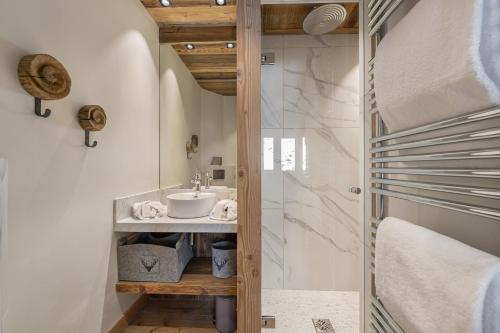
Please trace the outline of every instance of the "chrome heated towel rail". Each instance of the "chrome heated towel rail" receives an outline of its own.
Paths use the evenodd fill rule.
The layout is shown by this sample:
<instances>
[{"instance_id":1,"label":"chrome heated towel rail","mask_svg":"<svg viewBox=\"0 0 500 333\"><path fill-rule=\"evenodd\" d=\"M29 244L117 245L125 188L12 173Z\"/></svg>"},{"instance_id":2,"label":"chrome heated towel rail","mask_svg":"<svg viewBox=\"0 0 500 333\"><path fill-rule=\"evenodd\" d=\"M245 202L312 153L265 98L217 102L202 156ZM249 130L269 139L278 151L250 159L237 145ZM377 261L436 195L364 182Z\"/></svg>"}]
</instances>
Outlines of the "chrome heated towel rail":
<instances>
[{"instance_id":1,"label":"chrome heated towel rail","mask_svg":"<svg viewBox=\"0 0 500 333\"><path fill-rule=\"evenodd\" d=\"M374 77L375 57L368 62L368 90L367 97L368 106L367 115L372 118L372 132L373 136L370 140L369 158L370 166L369 171L373 206L371 218L367 221L370 237L370 251L369 268L373 279L375 275L375 252L377 228L386 215L385 203L389 197L463 213L500 222L500 161L500 126L500 107L495 107L485 110L473 110L468 114L392 133L385 133L385 128L377 107ZM368 5L368 35L373 38L375 48L381 38L380 29L403 0L371 0ZM372 333L405 333L384 307L372 288L368 312L369 328ZM475 145L473 149L455 149L456 145L470 143ZM486 161L495 166L486 168L478 166ZM484 200L492 205L478 205L476 200ZM488 185L482 186L476 183L487 181ZM464 166L456 168L457 161ZM493 120L498 126L492 126ZM453 200L445 196L452 195ZM480 142L483 148L478 148Z\"/></svg>"}]
</instances>

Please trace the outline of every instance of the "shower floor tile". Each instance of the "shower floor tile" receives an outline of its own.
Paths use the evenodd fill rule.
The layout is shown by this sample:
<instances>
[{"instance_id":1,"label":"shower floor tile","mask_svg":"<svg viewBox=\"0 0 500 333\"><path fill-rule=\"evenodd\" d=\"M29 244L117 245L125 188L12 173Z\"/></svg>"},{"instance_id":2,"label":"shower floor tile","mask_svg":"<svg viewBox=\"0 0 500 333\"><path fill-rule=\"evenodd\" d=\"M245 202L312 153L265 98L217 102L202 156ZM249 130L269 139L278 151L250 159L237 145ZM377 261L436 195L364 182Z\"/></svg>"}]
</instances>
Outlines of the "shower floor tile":
<instances>
[{"instance_id":1,"label":"shower floor tile","mask_svg":"<svg viewBox=\"0 0 500 333\"><path fill-rule=\"evenodd\" d=\"M316 333L312 319L329 319L331 322L336 333L359 333L359 320L360 316L359 311L359 292L317 291L281 290L273 290L265 289L262 293L262 314L276 317L276 329L263 329L261 333Z\"/></svg>"}]
</instances>

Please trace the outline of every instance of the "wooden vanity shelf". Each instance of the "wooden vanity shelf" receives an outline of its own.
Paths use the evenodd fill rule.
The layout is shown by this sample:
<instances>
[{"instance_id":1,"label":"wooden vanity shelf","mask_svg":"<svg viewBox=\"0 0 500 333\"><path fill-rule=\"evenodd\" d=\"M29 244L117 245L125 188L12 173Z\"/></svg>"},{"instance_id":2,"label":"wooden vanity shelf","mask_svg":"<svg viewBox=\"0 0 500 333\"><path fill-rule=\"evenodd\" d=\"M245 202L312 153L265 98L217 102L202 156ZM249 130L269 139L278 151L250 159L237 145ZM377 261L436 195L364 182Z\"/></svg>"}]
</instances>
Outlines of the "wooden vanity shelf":
<instances>
[{"instance_id":1,"label":"wooden vanity shelf","mask_svg":"<svg viewBox=\"0 0 500 333\"><path fill-rule=\"evenodd\" d=\"M207 296L152 296L147 301L143 308L135 315L122 333L148 333L152 332L159 333L218 333L213 324L214 305L214 301L213 297Z\"/></svg>"},{"instance_id":2,"label":"wooden vanity shelf","mask_svg":"<svg viewBox=\"0 0 500 333\"><path fill-rule=\"evenodd\" d=\"M175 283L143 282L139 282L119 281L116 285L116 292L143 294L186 295L237 296L237 282L236 277L225 279L214 278L211 273L211 258L198 258L194 257L186 268L179 282Z\"/></svg>"}]
</instances>

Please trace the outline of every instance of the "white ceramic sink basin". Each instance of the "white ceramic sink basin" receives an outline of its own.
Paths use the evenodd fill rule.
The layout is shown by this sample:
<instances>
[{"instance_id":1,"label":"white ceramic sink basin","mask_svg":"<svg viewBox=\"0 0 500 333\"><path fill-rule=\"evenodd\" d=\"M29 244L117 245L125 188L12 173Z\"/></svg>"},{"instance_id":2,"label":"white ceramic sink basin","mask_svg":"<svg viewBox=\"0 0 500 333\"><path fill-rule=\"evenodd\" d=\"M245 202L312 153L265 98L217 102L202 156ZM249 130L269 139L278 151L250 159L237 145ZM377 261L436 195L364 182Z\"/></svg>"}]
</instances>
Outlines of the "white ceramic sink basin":
<instances>
[{"instance_id":1,"label":"white ceramic sink basin","mask_svg":"<svg viewBox=\"0 0 500 333\"><path fill-rule=\"evenodd\" d=\"M220 186L216 185L216 186L213 185L208 188L207 188L204 186L201 187L201 190L204 191L224 191L228 190L228 187L226 186Z\"/></svg>"},{"instance_id":2,"label":"white ceramic sink basin","mask_svg":"<svg viewBox=\"0 0 500 333\"><path fill-rule=\"evenodd\" d=\"M168 216L174 218L196 218L208 216L215 205L217 201L216 194L214 193L201 192L196 195L196 192L185 192L183 193L175 193L167 196L168 204Z\"/></svg>"}]
</instances>

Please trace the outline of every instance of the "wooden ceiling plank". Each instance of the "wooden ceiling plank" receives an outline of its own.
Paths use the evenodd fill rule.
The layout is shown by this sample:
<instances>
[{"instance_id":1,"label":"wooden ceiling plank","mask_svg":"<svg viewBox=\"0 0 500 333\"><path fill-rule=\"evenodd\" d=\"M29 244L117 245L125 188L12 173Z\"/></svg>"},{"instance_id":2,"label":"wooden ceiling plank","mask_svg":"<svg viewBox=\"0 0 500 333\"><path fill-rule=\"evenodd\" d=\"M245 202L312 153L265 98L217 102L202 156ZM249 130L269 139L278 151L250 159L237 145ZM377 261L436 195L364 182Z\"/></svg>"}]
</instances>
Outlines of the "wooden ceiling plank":
<instances>
[{"instance_id":1,"label":"wooden ceiling plank","mask_svg":"<svg viewBox=\"0 0 500 333\"><path fill-rule=\"evenodd\" d=\"M232 83L218 84L210 84L200 83L200 87L206 90L214 92L223 95L227 95L232 96L236 95L237 87L236 81Z\"/></svg>"},{"instance_id":2,"label":"wooden ceiling plank","mask_svg":"<svg viewBox=\"0 0 500 333\"><path fill-rule=\"evenodd\" d=\"M203 80L225 79L232 79L236 80L236 70L235 72L219 73L192 73L194 78L198 81Z\"/></svg>"},{"instance_id":3,"label":"wooden ceiling plank","mask_svg":"<svg viewBox=\"0 0 500 333\"><path fill-rule=\"evenodd\" d=\"M212 84L208 83L200 83L200 86L205 89L207 90L214 91L214 90L221 91L229 92L236 91L236 82L232 82L234 83L220 83L222 84L216 83Z\"/></svg>"},{"instance_id":4,"label":"wooden ceiling plank","mask_svg":"<svg viewBox=\"0 0 500 333\"><path fill-rule=\"evenodd\" d=\"M236 48L228 48L226 43L194 43L194 49L187 49L184 43L182 44L176 44L172 45L172 46L179 56L200 55L204 55L208 56L213 55L225 55L230 54L236 55Z\"/></svg>"},{"instance_id":5,"label":"wooden ceiling plank","mask_svg":"<svg viewBox=\"0 0 500 333\"><path fill-rule=\"evenodd\" d=\"M303 30L303 22L305 18L313 9L318 4L288 4L286 5L266 5L262 6L263 25L262 30L264 35L291 34L295 35L302 34L306 34ZM345 22L338 28L331 32L331 34L359 34L358 3L346 3L341 4L346 8L347 15Z\"/></svg>"},{"instance_id":6,"label":"wooden ceiling plank","mask_svg":"<svg viewBox=\"0 0 500 333\"><path fill-rule=\"evenodd\" d=\"M345 21L342 27L356 27L356 24L359 23L358 12L359 14L359 5L357 4L344 4L345 7L347 11L347 16Z\"/></svg>"},{"instance_id":7,"label":"wooden ceiling plank","mask_svg":"<svg viewBox=\"0 0 500 333\"><path fill-rule=\"evenodd\" d=\"M232 66L236 67L236 54L224 54L222 55L184 55L180 56L180 57L186 65L197 64L202 64L221 65Z\"/></svg>"},{"instance_id":8,"label":"wooden ceiling plank","mask_svg":"<svg viewBox=\"0 0 500 333\"><path fill-rule=\"evenodd\" d=\"M221 78L223 79L201 79L197 80L200 84L204 84L219 83L236 83L236 79L227 79Z\"/></svg>"},{"instance_id":9,"label":"wooden ceiling plank","mask_svg":"<svg viewBox=\"0 0 500 333\"><path fill-rule=\"evenodd\" d=\"M217 66L210 66L206 64L200 65L196 64L188 65L188 69L194 74L206 74L210 73L214 74L221 73L232 73L236 74L236 68L235 68L231 66L225 66L221 65Z\"/></svg>"},{"instance_id":10,"label":"wooden ceiling plank","mask_svg":"<svg viewBox=\"0 0 500 333\"><path fill-rule=\"evenodd\" d=\"M262 9L263 15L263 29L264 33L268 32L273 34L275 30L281 31L291 29L293 30L298 29L302 29L302 24L305 17L314 8L314 4L293 4L289 5L264 5Z\"/></svg>"},{"instance_id":11,"label":"wooden ceiling plank","mask_svg":"<svg viewBox=\"0 0 500 333\"><path fill-rule=\"evenodd\" d=\"M232 26L236 25L236 6L215 6L213 7L174 7L152 8L148 8L149 13L157 23L176 25L219 26Z\"/></svg>"},{"instance_id":12,"label":"wooden ceiling plank","mask_svg":"<svg viewBox=\"0 0 500 333\"><path fill-rule=\"evenodd\" d=\"M216 6L215 0L170 0L172 7L204 7L202 6L209 7ZM147 8L166 8L161 5L160 0L141 0L142 4ZM236 5L236 0L226 0L226 5Z\"/></svg>"},{"instance_id":13,"label":"wooden ceiling plank","mask_svg":"<svg viewBox=\"0 0 500 333\"><path fill-rule=\"evenodd\" d=\"M172 7L183 7L204 6L210 6L213 2L209 0L170 0L172 5ZM147 8L164 8L166 7L162 6L159 0L141 0L142 4Z\"/></svg>"},{"instance_id":14,"label":"wooden ceiling plank","mask_svg":"<svg viewBox=\"0 0 500 333\"><path fill-rule=\"evenodd\" d=\"M231 93L231 92L235 93L236 91L236 80L220 80L214 79L216 80L199 80L197 81L202 88L212 91L225 92Z\"/></svg>"},{"instance_id":15,"label":"wooden ceiling plank","mask_svg":"<svg viewBox=\"0 0 500 333\"><path fill-rule=\"evenodd\" d=\"M181 43L212 42L219 42L236 41L236 26L216 27L208 27L204 26L200 27L165 26L167 27L160 27L160 43Z\"/></svg>"},{"instance_id":16,"label":"wooden ceiling plank","mask_svg":"<svg viewBox=\"0 0 500 333\"><path fill-rule=\"evenodd\" d=\"M228 0L228 6L215 6L215 0L171 0L173 7L161 7L158 0L140 0L160 26L160 43L170 43L191 72L193 76L204 89L223 95L236 96L236 49L230 49L226 47L226 42L236 42L236 8L233 4L235 0ZM277 34L304 34L302 26L304 19L317 4L289 4L285 5L262 5L262 30L264 35ZM344 3L347 13L346 21L331 34L359 34L358 3ZM184 46L188 43L194 44L196 48L189 50Z\"/></svg>"}]
</instances>

